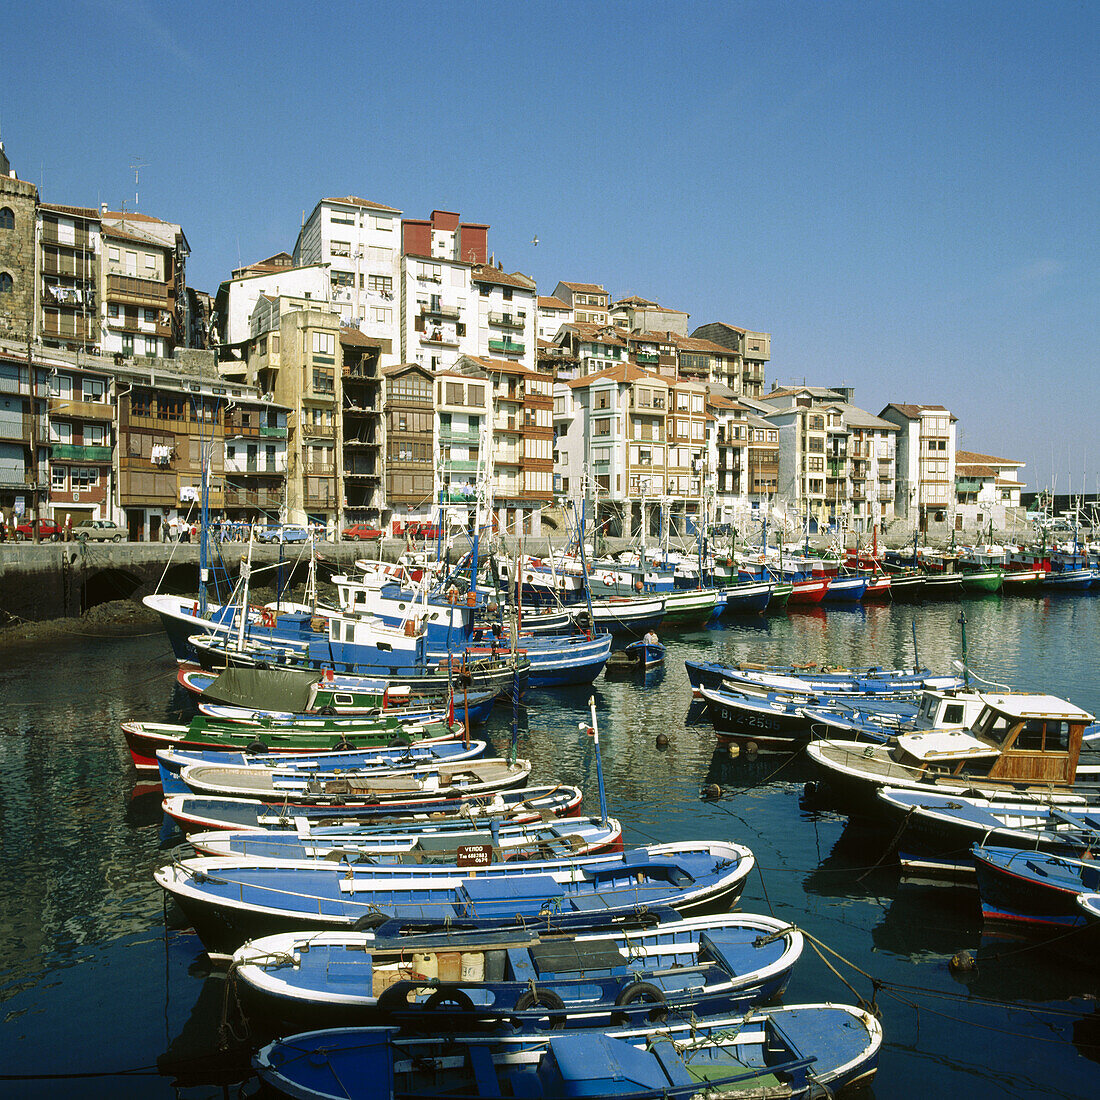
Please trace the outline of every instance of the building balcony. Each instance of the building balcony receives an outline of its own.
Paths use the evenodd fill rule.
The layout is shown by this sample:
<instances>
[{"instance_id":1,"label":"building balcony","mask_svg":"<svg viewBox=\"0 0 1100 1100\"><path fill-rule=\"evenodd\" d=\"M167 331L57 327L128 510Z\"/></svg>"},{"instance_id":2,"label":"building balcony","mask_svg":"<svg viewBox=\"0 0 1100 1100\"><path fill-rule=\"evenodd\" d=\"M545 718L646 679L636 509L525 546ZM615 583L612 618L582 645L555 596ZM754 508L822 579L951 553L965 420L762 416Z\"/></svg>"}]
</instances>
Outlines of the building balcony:
<instances>
[{"instance_id":1,"label":"building balcony","mask_svg":"<svg viewBox=\"0 0 1100 1100\"><path fill-rule=\"evenodd\" d=\"M638 352L635 357L636 361L639 365L659 365L660 361L660 354Z\"/></svg>"},{"instance_id":2,"label":"building balcony","mask_svg":"<svg viewBox=\"0 0 1100 1100\"><path fill-rule=\"evenodd\" d=\"M129 276L108 275L106 299L111 301L170 310L174 305L169 284L158 280L152 280Z\"/></svg>"},{"instance_id":3,"label":"building balcony","mask_svg":"<svg viewBox=\"0 0 1100 1100\"><path fill-rule=\"evenodd\" d=\"M259 430L260 436L269 438L286 439L288 434L288 429L284 426L261 426Z\"/></svg>"},{"instance_id":4,"label":"building balcony","mask_svg":"<svg viewBox=\"0 0 1100 1100\"><path fill-rule=\"evenodd\" d=\"M353 463L345 466L343 473L344 479L352 479L381 481L382 477L381 470L375 467L359 466Z\"/></svg>"},{"instance_id":5,"label":"building balcony","mask_svg":"<svg viewBox=\"0 0 1100 1100\"><path fill-rule=\"evenodd\" d=\"M96 343L98 339L98 326L95 317L85 317L79 314L46 314L43 319L42 336L47 339L60 339L78 341L84 343Z\"/></svg>"},{"instance_id":6,"label":"building balcony","mask_svg":"<svg viewBox=\"0 0 1100 1100\"><path fill-rule=\"evenodd\" d=\"M439 432L439 440L441 444L478 444L481 436L480 429L453 429L440 427Z\"/></svg>"},{"instance_id":7,"label":"building balcony","mask_svg":"<svg viewBox=\"0 0 1100 1100\"><path fill-rule=\"evenodd\" d=\"M459 320L461 317L461 311L458 306L432 302L432 304L426 307L422 307L421 314L426 317L439 318L445 320Z\"/></svg>"},{"instance_id":8,"label":"building balcony","mask_svg":"<svg viewBox=\"0 0 1100 1100\"><path fill-rule=\"evenodd\" d=\"M112 458L112 446L81 445L52 443L50 447L51 459L92 463L110 463Z\"/></svg>"},{"instance_id":9,"label":"building balcony","mask_svg":"<svg viewBox=\"0 0 1100 1100\"><path fill-rule=\"evenodd\" d=\"M420 339L420 343L425 346L432 347L444 347L459 348L459 342L457 336L439 334L430 335L421 335Z\"/></svg>"},{"instance_id":10,"label":"building balcony","mask_svg":"<svg viewBox=\"0 0 1100 1100\"><path fill-rule=\"evenodd\" d=\"M86 231L82 232L75 232L72 240L64 241L60 239L57 225L48 221L43 221L40 240L42 244L59 247L95 255L95 243Z\"/></svg>"},{"instance_id":11,"label":"building balcony","mask_svg":"<svg viewBox=\"0 0 1100 1100\"><path fill-rule=\"evenodd\" d=\"M271 490L251 490L235 487L226 486L224 492L225 507L247 507L261 509L279 510L283 502L283 496L281 491Z\"/></svg>"},{"instance_id":12,"label":"building balcony","mask_svg":"<svg viewBox=\"0 0 1100 1100\"><path fill-rule=\"evenodd\" d=\"M112 421L114 417L114 406L105 402L96 402L65 399L51 396L48 401L48 412L51 417L58 416L100 421Z\"/></svg>"},{"instance_id":13,"label":"building balcony","mask_svg":"<svg viewBox=\"0 0 1100 1100\"><path fill-rule=\"evenodd\" d=\"M326 425L311 423L307 423L300 426L300 432L303 438L335 438L336 430L334 425Z\"/></svg>"},{"instance_id":14,"label":"building balcony","mask_svg":"<svg viewBox=\"0 0 1100 1100\"><path fill-rule=\"evenodd\" d=\"M330 463L313 463L308 462L304 463L305 476L333 477L336 471L334 465Z\"/></svg>"},{"instance_id":15,"label":"building balcony","mask_svg":"<svg viewBox=\"0 0 1100 1100\"><path fill-rule=\"evenodd\" d=\"M525 350L525 345L508 340L496 340L490 339L488 343L490 351L507 354L523 354Z\"/></svg>"},{"instance_id":16,"label":"building balcony","mask_svg":"<svg viewBox=\"0 0 1100 1100\"><path fill-rule=\"evenodd\" d=\"M443 469L444 473L457 474L477 474L479 467L479 460L451 459L444 459L443 464Z\"/></svg>"},{"instance_id":17,"label":"building balcony","mask_svg":"<svg viewBox=\"0 0 1100 1100\"><path fill-rule=\"evenodd\" d=\"M525 326L526 319L510 313L502 313L490 312L488 315L488 323L493 326L503 328L522 331Z\"/></svg>"},{"instance_id":18,"label":"building balcony","mask_svg":"<svg viewBox=\"0 0 1100 1100\"><path fill-rule=\"evenodd\" d=\"M170 323L158 322L151 324L133 319L120 317L108 317L105 323L110 331L149 336L155 336L167 339L172 338L172 327Z\"/></svg>"}]
</instances>

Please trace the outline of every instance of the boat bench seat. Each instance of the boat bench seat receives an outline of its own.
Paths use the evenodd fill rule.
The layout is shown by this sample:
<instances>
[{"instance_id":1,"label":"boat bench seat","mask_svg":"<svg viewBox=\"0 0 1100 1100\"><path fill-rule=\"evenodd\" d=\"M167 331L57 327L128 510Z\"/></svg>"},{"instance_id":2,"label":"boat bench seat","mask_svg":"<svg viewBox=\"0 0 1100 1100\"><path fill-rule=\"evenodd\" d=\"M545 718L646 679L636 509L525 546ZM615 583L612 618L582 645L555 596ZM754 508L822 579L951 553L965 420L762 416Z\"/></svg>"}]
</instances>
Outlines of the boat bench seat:
<instances>
[{"instance_id":1,"label":"boat bench seat","mask_svg":"<svg viewBox=\"0 0 1100 1100\"><path fill-rule=\"evenodd\" d=\"M457 907L461 917L506 915L535 916L545 908L560 908L564 897L561 885L550 875L518 875L503 882L499 878L467 878L458 892Z\"/></svg>"},{"instance_id":2,"label":"boat bench seat","mask_svg":"<svg viewBox=\"0 0 1100 1100\"><path fill-rule=\"evenodd\" d=\"M622 951L613 943L578 943L574 940L558 943L543 943L531 948L529 953L539 976L547 978L565 975L588 974L594 971L626 973L626 959Z\"/></svg>"},{"instance_id":3,"label":"boat bench seat","mask_svg":"<svg viewBox=\"0 0 1100 1100\"><path fill-rule=\"evenodd\" d=\"M513 980L521 982L533 981L537 979L538 973L532 963L528 949L521 948L508 948L506 952L509 966L512 972Z\"/></svg>"}]
</instances>

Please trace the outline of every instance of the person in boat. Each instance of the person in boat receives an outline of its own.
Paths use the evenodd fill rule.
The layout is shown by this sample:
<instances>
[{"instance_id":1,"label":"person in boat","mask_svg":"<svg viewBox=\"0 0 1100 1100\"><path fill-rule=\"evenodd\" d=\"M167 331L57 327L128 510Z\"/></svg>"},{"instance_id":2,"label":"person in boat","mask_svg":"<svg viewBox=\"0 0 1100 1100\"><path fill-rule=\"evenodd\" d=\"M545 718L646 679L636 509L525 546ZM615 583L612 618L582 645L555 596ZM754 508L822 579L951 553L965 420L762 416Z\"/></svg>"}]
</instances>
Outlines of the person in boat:
<instances>
[{"instance_id":1,"label":"person in boat","mask_svg":"<svg viewBox=\"0 0 1100 1100\"><path fill-rule=\"evenodd\" d=\"M654 645L659 644L659 640L655 631L651 630L644 635L643 641L648 645Z\"/></svg>"}]
</instances>

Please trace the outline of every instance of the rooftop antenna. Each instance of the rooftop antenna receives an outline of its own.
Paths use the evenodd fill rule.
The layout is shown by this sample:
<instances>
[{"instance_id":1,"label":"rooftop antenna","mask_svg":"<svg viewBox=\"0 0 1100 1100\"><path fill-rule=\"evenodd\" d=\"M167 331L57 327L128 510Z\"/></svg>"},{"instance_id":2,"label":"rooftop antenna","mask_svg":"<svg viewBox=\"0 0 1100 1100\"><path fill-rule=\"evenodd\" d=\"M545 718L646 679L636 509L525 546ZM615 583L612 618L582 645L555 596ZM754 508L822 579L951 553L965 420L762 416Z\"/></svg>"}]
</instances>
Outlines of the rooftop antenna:
<instances>
[{"instance_id":1,"label":"rooftop antenna","mask_svg":"<svg viewBox=\"0 0 1100 1100\"><path fill-rule=\"evenodd\" d=\"M141 168L149 166L140 156L136 156L130 166L135 175L135 194L134 209L137 210L139 203L138 194L139 172Z\"/></svg>"}]
</instances>

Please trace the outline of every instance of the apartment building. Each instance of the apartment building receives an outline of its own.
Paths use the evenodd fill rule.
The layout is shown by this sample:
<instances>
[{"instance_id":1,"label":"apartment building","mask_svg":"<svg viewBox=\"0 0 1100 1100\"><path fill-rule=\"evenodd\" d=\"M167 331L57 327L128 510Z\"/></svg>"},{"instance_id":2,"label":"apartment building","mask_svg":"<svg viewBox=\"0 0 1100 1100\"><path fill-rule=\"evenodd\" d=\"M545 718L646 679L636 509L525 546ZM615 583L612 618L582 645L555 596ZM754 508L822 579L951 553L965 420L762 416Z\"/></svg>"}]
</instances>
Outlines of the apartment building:
<instances>
[{"instance_id":1,"label":"apartment building","mask_svg":"<svg viewBox=\"0 0 1100 1100\"><path fill-rule=\"evenodd\" d=\"M559 282L555 288L552 297L564 303L574 314L573 319L575 323L599 326L606 326L610 324L609 304L609 295L602 285L570 282Z\"/></svg>"},{"instance_id":2,"label":"apartment building","mask_svg":"<svg viewBox=\"0 0 1100 1100\"><path fill-rule=\"evenodd\" d=\"M631 346L625 335L607 324L597 324L578 321L561 327L554 342L568 357L576 362L576 376L582 377L588 374L601 372L628 361Z\"/></svg>"},{"instance_id":3,"label":"apartment building","mask_svg":"<svg viewBox=\"0 0 1100 1100\"><path fill-rule=\"evenodd\" d=\"M447 529L457 527L468 529L475 520L479 483L492 477L492 422L493 412L492 387L489 378L479 371L456 370L439 371L434 374L436 433L439 459L434 496L440 501Z\"/></svg>"},{"instance_id":4,"label":"apartment building","mask_svg":"<svg viewBox=\"0 0 1100 1100\"><path fill-rule=\"evenodd\" d=\"M743 377L739 356L729 348L699 337L676 336L669 341L675 353L677 370L680 377L693 379L706 383L718 383L735 395L742 393ZM675 334L668 333L669 338Z\"/></svg>"},{"instance_id":5,"label":"apartment building","mask_svg":"<svg viewBox=\"0 0 1100 1100\"><path fill-rule=\"evenodd\" d=\"M227 361L244 359L247 345L251 339L251 315L261 294L273 298L284 296L311 300L321 306L327 306L329 299L328 269L322 262L296 266L290 254L282 252L234 271L231 277L220 284L213 303L211 344L218 347L219 358Z\"/></svg>"},{"instance_id":6,"label":"apartment building","mask_svg":"<svg viewBox=\"0 0 1100 1100\"><path fill-rule=\"evenodd\" d=\"M49 371L38 364L30 365L24 345L6 339L0 346L0 510L8 520L14 515L32 515L36 508L44 515L49 493L49 434L47 412L49 389Z\"/></svg>"},{"instance_id":7,"label":"apartment building","mask_svg":"<svg viewBox=\"0 0 1100 1100\"><path fill-rule=\"evenodd\" d=\"M487 225L461 222L458 213L435 210L428 220L405 219L401 224L400 312L401 359L405 362L416 362L434 372L452 370L461 355L477 355L479 348L480 306L474 302L473 273L487 266Z\"/></svg>"},{"instance_id":8,"label":"apartment building","mask_svg":"<svg viewBox=\"0 0 1100 1100\"><path fill-rule=\"evenodd\" d=\"M961 530L964 526L979 528L992 523L995 528L1008 529L1019 516L1014 514L1020 507L1020 493L1023 486L1018 473L1025 463L986 454L959 450L955 456L955 496L954 515L956 527Z\"/></svg>"},{"instance_id":9,"label":"apartment building","mask_svg":"<svg viewBox=\"0 0 1100 1100\"><path fill-rule=\"evenodd\" d=\"M248 398L238 393L225 408L223 416L224 458L223 514L228 519L236 521L253 521L259 518L278 518L284 511L287 462L288 410L272 403Z\"/></svg>"},{"instance_id":10,"label":"apartment building","mask_svg":"<svg viewBox=\"0 0 1100 1100\"><path fill-rule=\"evenodd\" d=\"M537 296L537 338L547 342L553 342L557 335L562 325L572 323L575 319L573 309L565 302L555 296Z\"/></svg>"},{"instance_id":11,"label":"apartment building","mask_svg":"<svg viewBox=\"0 0 1100 1100\"><path fill-rule=\"evenodd\" d=\"M437 438L439 462L444 464L451 459L453 439L451 426L452 412L440 413L440 426L436 429L433 390L437 383L429 370L416 364L398 364L382 369L384 385L384 496L387 521L425 520L432 516L438 493L435 483L437 460ZM469 414L460 411L458 430L465 432L467 426L461 419ZM468 440L464 438L459 446L468 446Z\"/></svg>"},{"instance_id":12,"label":"apartment building","mask_svg":"<svg viewBox=\"0 0 1100 1100\"><path fill-rule=\"evenodd\" d=\"M47 403L50 483L49 500L53 515L62 522L69 518L74 525L84 519L113 519L113 472L115 408L112 399L112 379L108 373L89 364L89 356L70 367L54 365L48 368L48 398Z\"/></svg>"},{"instance_id":13,"label":"apartment building","mask_svg":"<svg viewBox=\"0 0 1100 1100\"><path fill-rule=\"evenodd\" d=\"M896 425L861 409L844 398L851 396L851 390L804 386L772 389L756 405L761 408L772 407L764 416L780 428L781 452L779 482L780 496L822 524L841 524L860 532L894 518Z\"/></svg>"},{"instance_id":14,"label":"apartment building","mask_svg":"<svg viewBox=\"0 0 1100 1100\"><path fill-rule=\"evenodd\" d=\"M661 306L656 302L637 296L631 296L615 302L609 311L609 320L611 324L628 332L667 331L686 337L688 333L688 324L690 313Z\"/></svg>"},{"instance_id":15,"label":"apartment building","mask_svg":"<svg viewBox=\"0 0 1100 1100\"><path fill-rule=\"evenodd\" d=\"M942 405L926 405L894 403L886 406L878 415L899 428L896 450L895 514L927 531L930 524L946 522L955 499L955 485L956 417Z\"/></svg>"},{"instance_id":16,"label":"apartment building","mask_svg":"<svg viewBox=\"0 0 1100 1100\"><path fill-rule=\"evenodd\" d=\"M185 346L190 332L189 304L186 291L186 260L190 250L181 226L135 212L102 212L100 216L101 253L99 293L103 308L100 349L103 353L154 358L170 357L175 346Z\"/></svg>"},{"instance_id":17,"label":"apartment building","mask_svg":"<svg viewBox=\"0 0 1100 1100\"><path fill-rule=\"evenodd\" d=\"M477 297L477 356L518 362L529 371L535 370L538 313L536 281L520 273L509 273L489 265L477 265L472 272L472 284Z\"/></svg>"},{"instance_id":18,"label":"apartment building","mask_svg":"<svg viewBox=\"0 0 1100 1100\"><path fill-rule=\"evenodd\" d=\"M356 327L342 326L339 336L341 359L341 452L343 495L343 523L382 524L384 504L384 475L383 452L384 436L381 362L384 351L381 339L369 337Z\"/></svg>"},{"instance_id":19,"label":"apartment building","mask_svg":"<svg viewBox=\"0 0 1100 1100\"><path fill-rule=\"evenodd\" d=\"M724 322L711 322L697 327L691 334L692 337L703 339L726 348L735 354L740 367L741 383L737 390L750 398L760 397L763 393L766 363L770 360L770 334L750 331Z\"/></svg>"},{"instance_id":20,"label":"apartment building","mask_svg":"<svg viewBox=\"0 0 1100 1100\"><path fill-rule=\"evenodd\" d=\"M289 410L288 426L285 520L295 523L314 522L339 526L343 524L344 500L342 450L344 406L342 324L340 315L308 299L260 295L251 319L251 335L245 363L246 381Z\"/></svg>"},{"instance_id":21,"label":"apartment building","mask_svg":"<svg viewBox=\"0 0 1100 1100\"><path fill-rule=\"evenodd\" d=\"M457 372L470 377L483 378L488 382L491 407L488 438L495 529L508 534L540 535L542 509L553 502L553 399L551 379L518 363L483 357L464 356Z\"/></svg>"},{"instance_id":22,"label":"apartment building","mask_svg":"<svg viewBox=\"0 0 1100 1100\"><path fill-rule=\"evenodd\" d=\"M319 201L301 227L292 255L295 267L319 264L326 268L328 276L327 302L343 323L360 329L366 336L380 342L382 367L401 362L399 294L403 226L400 210L354 196L324 198ZM288 287L283 293L295 293Z\"/></svg>"}]
</instances>

